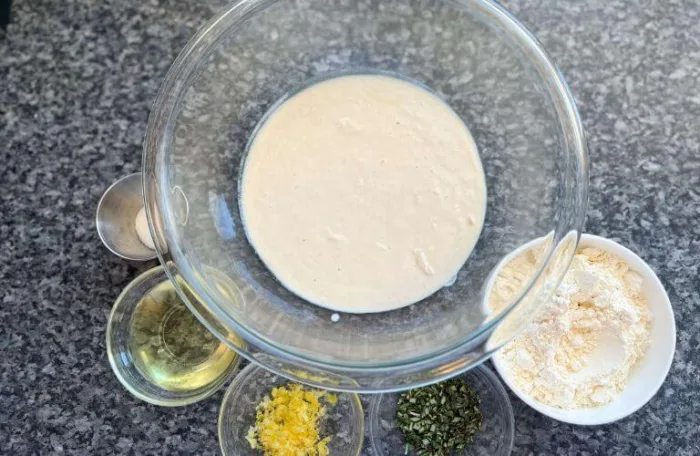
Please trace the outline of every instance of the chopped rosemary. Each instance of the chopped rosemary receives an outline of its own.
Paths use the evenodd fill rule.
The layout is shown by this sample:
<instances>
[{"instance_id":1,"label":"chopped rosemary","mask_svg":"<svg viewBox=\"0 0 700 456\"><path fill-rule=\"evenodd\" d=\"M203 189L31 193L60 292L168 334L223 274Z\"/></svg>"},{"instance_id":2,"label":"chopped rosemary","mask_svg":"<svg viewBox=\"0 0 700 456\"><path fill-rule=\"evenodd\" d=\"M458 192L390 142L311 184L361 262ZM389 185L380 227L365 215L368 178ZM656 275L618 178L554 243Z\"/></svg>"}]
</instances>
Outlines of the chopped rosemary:
<instances>
[{"instance_id":1,"label":"chopped rosemary","mask_svg":"<svg viewBox=\"0 0 700 456\"><path fill-rule=\"evenodd\" d=\"M472 442L475 435L481 428L483 418L479 408L480 402L476 391L460 379L452 379L447 381L402 393L399 397L396 416L399 428L403 432L406 442L406 454L411 447L420 456L448 456L455 450L463 449Z\"/></svg>"}]
</instances>

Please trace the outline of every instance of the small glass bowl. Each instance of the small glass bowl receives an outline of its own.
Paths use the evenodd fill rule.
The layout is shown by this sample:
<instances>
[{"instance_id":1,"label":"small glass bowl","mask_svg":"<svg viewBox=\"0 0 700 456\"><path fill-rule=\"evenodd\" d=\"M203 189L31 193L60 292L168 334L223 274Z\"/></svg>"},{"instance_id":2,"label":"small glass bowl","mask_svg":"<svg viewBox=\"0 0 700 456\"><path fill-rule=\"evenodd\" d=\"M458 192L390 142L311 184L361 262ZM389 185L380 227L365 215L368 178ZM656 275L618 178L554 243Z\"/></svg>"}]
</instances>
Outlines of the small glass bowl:
<instances>
[{"instance_id":1,"label":"small glass bowl","mask_svg":"<svg viewBox=\"0 0 700 456\"><path fill-rule=\"evenodd\" d=\"M161 265L141 274L128 285L116 300L109 317L106 333L107 352L110 364L118 379L127 390L137 398L159 406L182 406L197 402L210 396L215 392L234 375L241 359L239 355L223 344L217 347L215 353L219 354L217 360L221 360L221 353L223 349L231 355L230 362L211 380L199 386L178 388L165 388L148 379L139 366L131 347L133 322L138 308L143 299L158 287L168 283L169 279ZM189 374L194 375L211 366L213 357L199 358L191 364L184 364L168 347L167 327L178 324L176 312L189 312L183 303L181 310L179 305L172 312L168 311L159 324L157 338L162 342L163 350L172 356L172 360L185 366L194 368ZM204 325L200 330L205 331Z\"/></svg>"},{"instance_id":2,"label":"small glass bowl","mask_svg":"<svg viewBox=\"0 0 700 456\"><path fill-rule=\"evenodd\" d=\"M475 436L472 444L467 446L463 451L455 454L461 456L474 455L502 456L511 454L514 438L514 418L512 408L507 393L496 375L483 365L481 365L457 377L463 379L466 383L477 391L480 401L480 410L483 416L483 423L480 432ZM400 393L374 395L370 405L369 422L369 433L374 456L401 456L405 455L414 456L414 451L406 452L406 445L402 432L397 426L395 417L397 403Z\"/></svg>"},{"instance_id":3,"label":"small glass bowl","mask_svg":"<svg viewBox=\"0 0 700 456\"><path fill-rule=\"evenodd\" d=\"M291 381L250 363L232 382L225 395L220 410L218 424L218 432L221 451L224 456L259 455L261 451L252 449L246 437L251 426L255 425L256 415L256 407L273 388L292 383ZM343 455L356 456L360 453L364 438L364 415L359 396L353 393L334 393L337 397L337 403L333 406L328 406L326 416L320 421L321 437L332 436L328 446L331 455Z\"/></svg>"}]
</instances>

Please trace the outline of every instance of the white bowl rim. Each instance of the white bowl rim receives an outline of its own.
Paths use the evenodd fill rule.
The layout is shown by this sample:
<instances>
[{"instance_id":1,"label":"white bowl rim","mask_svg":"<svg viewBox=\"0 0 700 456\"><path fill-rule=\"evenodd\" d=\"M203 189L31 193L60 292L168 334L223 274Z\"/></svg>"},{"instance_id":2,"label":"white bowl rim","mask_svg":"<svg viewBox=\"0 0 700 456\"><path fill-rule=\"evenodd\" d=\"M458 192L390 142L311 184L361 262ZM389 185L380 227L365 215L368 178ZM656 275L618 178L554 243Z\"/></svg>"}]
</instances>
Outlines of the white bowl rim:
<instances>
[{"instance_id":1,"label":"white bowl rim","mask_svg":"<svg viewBox=\"0 0 700 456\"><path fill-rule=\"evenodd\" d=\"M561 422L579 425L597 425L608 424L634 414L651 400L659 390L667 377L674 357L676 342L676 325L672 306L667 293L662 283L654 271L643 259L626 247L612 240L591 234L583 234L579 243L578 248L589 246L594 246L621 257L653 287L657 290L660 298L659 302L654 305L650 303L650 307L657 307L663 313L668 312L670 325L665 333L671 339L670 350L666 352L662 358L663 362L656 365L659 375L652 381L648 383L649 387L644 395L640 395L636 404L624 410L601 417L598 408L593 408L566 410L549 406L537 401L520 390L510 379L506 369L501 362L497 353L492 358L493 365L503 381L518 398L540 413ZM619 396L611 404L619 400ZM658 320L654 315L654 321Z\"/></svg>"}]
</instances>

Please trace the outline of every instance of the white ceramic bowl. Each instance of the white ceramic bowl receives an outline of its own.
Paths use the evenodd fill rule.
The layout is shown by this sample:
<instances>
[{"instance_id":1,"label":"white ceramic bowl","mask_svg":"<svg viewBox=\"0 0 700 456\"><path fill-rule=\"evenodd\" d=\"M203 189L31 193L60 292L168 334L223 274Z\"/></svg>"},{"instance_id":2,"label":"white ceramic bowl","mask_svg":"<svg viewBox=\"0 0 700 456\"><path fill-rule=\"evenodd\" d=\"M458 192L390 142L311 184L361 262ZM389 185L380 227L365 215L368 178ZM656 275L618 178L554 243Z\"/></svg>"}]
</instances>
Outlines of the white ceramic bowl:
<instances>
[{"instance_id":1,"label":"white ceramic bowl","mask_svg":"<svg viewBox=\"0 0 700 456\"><path fill-rule=\"evenodd\" d=\"M657 392L668 374L674 354L676 341L676 330L674 316L670 301L662 284L652 269L637 255L625 247L613 241L595 235L583 234L579 247L594 247L610 252L627 262L631 268L643 277L643 286L653 318L651 329L651 342L644 358L640 361L632 372L626 387L616 399L601 407L570 410L565 410L542 404L520 390L509 377L509 372L503 365L498 354L493 357L494 366L506 385L524 402L539 412L559 421L581 425L597 425L609 423L630 415L645 405Z\"/></svg>"}]
</instances>

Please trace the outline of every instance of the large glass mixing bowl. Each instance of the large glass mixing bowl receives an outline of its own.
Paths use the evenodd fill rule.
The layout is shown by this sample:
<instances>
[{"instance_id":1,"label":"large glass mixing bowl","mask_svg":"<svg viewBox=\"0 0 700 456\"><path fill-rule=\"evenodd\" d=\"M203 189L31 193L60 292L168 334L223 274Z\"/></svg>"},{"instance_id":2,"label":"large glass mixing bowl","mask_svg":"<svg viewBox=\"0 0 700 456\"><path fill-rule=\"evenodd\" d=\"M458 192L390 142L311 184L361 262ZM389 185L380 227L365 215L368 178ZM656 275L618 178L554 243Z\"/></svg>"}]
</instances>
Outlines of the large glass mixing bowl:
<instances>
[{"instance_id":1,"label":"large glass mixing bowl","mask_svg":"<svg viewBox=\"0 0 700 456\"><path fill-rule=\"evenodd\" d=\"M576 247L587 203L588 167L585 139L574 102L560 73L533 36L501 7L487 0L244 0L227 7L199 31L176 60L165 79L150 116L144 151L144 188L148 215L160 259L192 311L218 336L245 357L273 371L299 381L329 389L372 392L404 389L444 379L480 363L517 333L529 321L563 276ZM463 120L476 140L486 176L488 196L486 218L478 243L453 283L414 305L382 314L339 314L306 302L283 287L259 259L248 241L241 222L238 189L241 167L250 137L267 111L279 100L313 80L350 72L389 72L431 87ZM511 302L497 314L489 313L485 304L493 276L508 254L529 241L544 236L546 241L535 272L523 279Z\"/></svg>"}]
</instances>

